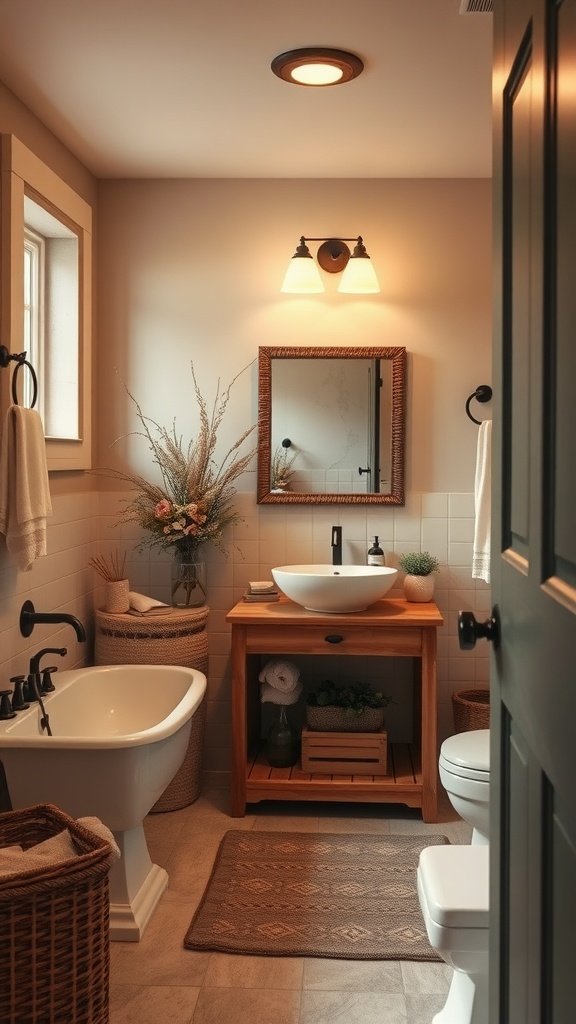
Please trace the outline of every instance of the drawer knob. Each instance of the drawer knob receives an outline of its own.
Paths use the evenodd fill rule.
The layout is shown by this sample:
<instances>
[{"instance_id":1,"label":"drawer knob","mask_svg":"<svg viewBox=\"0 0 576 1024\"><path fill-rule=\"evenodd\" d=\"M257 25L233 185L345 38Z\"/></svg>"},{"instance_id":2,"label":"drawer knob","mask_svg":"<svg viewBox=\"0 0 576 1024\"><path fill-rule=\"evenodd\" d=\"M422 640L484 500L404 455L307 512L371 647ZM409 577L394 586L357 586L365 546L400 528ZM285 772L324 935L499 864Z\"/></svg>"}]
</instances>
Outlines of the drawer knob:
<instances>
[{"instance_id":1,"label":"drawer knob","mask_svg":"<svg viewBox=\"0 0 576 1024\"><path fill-rule=\"evenodd\" d=\"M337 644L343 641L344 639L343 635L334 634L330 634L325 637L325 641L331 644Z\"/></svg>"}]
</instances>

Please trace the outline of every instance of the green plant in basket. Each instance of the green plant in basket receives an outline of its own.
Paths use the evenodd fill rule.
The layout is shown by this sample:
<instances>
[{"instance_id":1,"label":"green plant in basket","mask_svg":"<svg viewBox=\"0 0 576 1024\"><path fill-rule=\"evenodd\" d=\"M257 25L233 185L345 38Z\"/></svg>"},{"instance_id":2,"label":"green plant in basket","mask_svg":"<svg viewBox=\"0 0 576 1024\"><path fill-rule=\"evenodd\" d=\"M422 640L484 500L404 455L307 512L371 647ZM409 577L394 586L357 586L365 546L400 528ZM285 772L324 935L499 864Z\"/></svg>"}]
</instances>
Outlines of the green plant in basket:
<instances>
[{"instance_id":1,"label":"green plant in basket","mask_svg":"<svg viewBox=\"0 0 576 1024\"><path fill-rule=\"evenodd\" d=\"M439 570L439 560L435 557L426 551L424 552L413 552L402 554L399 558L399 568L408 575L417 576L427 576Z\"/></svg>"},{"instance_id":2,"label":"green plant in basket","mask_svg":"<svg viewBox=\"0 0 576 1024\"><path fill-rule=\"evenodd\" d=\"M378 709L386 707L391 702L391 698L363 683L359 682L340 687L328 680L321 682L317 690L309 693L307 697L307 704L311 707L334 707L345 710L350 715L360 715L368 709Z\"/></svg>"}]
</instances>

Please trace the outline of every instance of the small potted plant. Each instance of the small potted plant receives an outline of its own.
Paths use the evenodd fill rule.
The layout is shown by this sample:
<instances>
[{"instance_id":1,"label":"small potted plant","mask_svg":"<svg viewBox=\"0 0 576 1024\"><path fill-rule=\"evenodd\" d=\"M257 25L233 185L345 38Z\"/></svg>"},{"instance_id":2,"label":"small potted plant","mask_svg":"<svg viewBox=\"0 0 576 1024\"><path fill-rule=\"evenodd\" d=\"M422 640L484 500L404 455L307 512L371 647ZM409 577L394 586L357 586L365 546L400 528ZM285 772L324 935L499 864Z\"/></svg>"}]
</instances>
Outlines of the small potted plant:
<instances>
[{"instance_id":1,"label":"small potted plant","mask_svg":"<svg viewBox=\"0 0 576 1024\"><path fill-rule=\"evenodd\" d=\"M317 731L339 731L372 732L381 728L384 722L384 708L391 702L389 697L365 684L359 682L340 687L325 679L316 690L309 693L307 697L306 717L309 729Z\"/></svg>"},{"instance_id":2,"label":"small potted plant","mask_svg":"<svg viewBox=\"0 0 576 1024\"><path fill-rule=\"evenodd\" d=\"M411 552L401 555L399 559L399 568L406 573L403 585L405 599L412 602L427 602L432 599L434 592L434 581L431 575L439 570L439 562L436 557L426 552Z\"/></svg>"}]
</instances>

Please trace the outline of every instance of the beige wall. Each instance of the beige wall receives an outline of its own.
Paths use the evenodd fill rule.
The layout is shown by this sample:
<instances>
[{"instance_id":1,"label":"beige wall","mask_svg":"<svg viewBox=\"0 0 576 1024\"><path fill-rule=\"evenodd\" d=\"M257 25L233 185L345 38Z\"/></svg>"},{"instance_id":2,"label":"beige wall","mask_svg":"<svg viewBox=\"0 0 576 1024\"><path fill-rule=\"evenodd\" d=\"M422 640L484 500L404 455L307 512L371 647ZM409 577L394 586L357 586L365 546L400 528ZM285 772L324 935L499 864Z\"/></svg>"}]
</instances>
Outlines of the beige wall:
<instances>
[{"instance_id":1,"label":"beige wall","mask_svg":"<svg viewBox=\"0 0 576 1024\"><path fill-rule=\"evenodd\" d=\"M84 663L91 651L91 643L79 645L70 627L48 626L36 627L28 639L21 637L18 624L20 609L24 600L31 599L39 611L64 611L77 615L91 629L94 581L88 565L99 523L95 514L98 498L93 479L82 473L54 473L49 475L54 512L48 527L48 556L37 561L30 572L17 572L6 553L3 538L0 538L0 670L5 688L10 675L27 672L30 655L44 646L68 647L67 657L56 660L62 668ZM0 132L14 134L54 170L94 208L97 198L97 183L92 175L0 81ZM3 369L2 374L12 373L12 369ZM2 422L6 409L0 408Z\"/></svg>"},{"instance_id":2,"label":"beige wall","mask_svg":"<svg viewBox=\"0 0 576 1024\"><path fill-rule=\"evenodd\" d=\"M465 400L478 384L490 381L490 183L486 181L264 181L101 181L100 185L98 465L131 467L149 475L150 461L144 440L126 434L138 426L124 389L127 385L149 416L168 426L174 416L184 436L195 435L197 426L189 366L192 359L206 399L212 398L219 374L226 384L238 370L256 360L259 345L403 345L408 349L407 500L405 508L257 506L254 473L247 475L237 501L245 521L235 531L228 561L208 549L210 623L209 722L205 763L210 772L226 771L229 763L230 682L229 641L225 612L240 598L248 580L264 578L274 564L329 560L330 525L344 525L344 561L363 562L370 537L378 532L388 559L421 546L437 554L442 564L436 596L446 618L439 645L440 734L452 732L451 692L487 683L487 651L460 653L455 631L458 608L471 608L484 617L490 600L486 586L471 579L472 493L477 430L464 414ZM363 235L380 277L382 295L363 298L337 294L337 279L328 280L326 294L309 298L282 295L279 290L285 267L301 235ZM237 383L222 433L223 449L257 416L257 373L255 363ZM167 599L169 557L129 554L132 586ZM138 529L118 530L118 496L112 491L101 496L102 542L133 548Z\"/></svg>"},{"instance_id":3,"label":"beige wall","mask_svg":"<svg viewBox=\"0 0 576 1024\"><path fill-rule=\"evenodd\" d=\"M489 589L471 579L472 495L476 430L464 415L464 400L478 384L490 381L490 184L486 181L265 181L97 181L0 82L0 131L15 133L95 207L99 206L96 232L99 275L94 401L97 430L96 465L128 465L149 474L151 465L143 441L131 437L110 448L110 444L136 426L124 386L132 391L148 414L165 424L175 416L184 435L197 430L189 366L193 359L204 394L211 399L219 375L226 384L241 367L252 364L236 385L221 435L223 448L257 415L257 378L255 364L259 345L405 345L408 351L407 500L405 508L257 506L254 471L244 478L237 502L244 520L235 530L229 560L209 550L210 655L209 708L206 767L217 774L229 766L230 672L226 612L241 595L247 580L264 576L275 563L328 560L330 525L344 525L344 561L363 561L370 538L378 532L389 561L402 551L423 546L441 558L436 597L447 621L439 637L440 733L451 732L451 691L486 683L489 663L484 649L462 655L456 640L456 612L462 606L484 616L489 606ZM169 559L133 554L138 531L118 528L118 497L106 479L79 473L51 474L54 514L49 526L48 553L29 573L17 573L0 547L0 669L4 677L26 671L30 654L46 644L70 648L64 665L79 664L87 655L69 628L38 627L27 641L19 636L18 617L23 600L30 597L39 609L73 611L91 628L95 581L88 567L89 555L108 546L127 547L132 587L167 598ZM377 297L339 296L331 278L325 295L308 298L281 295L279 289L285 266L301 234L363 236L383 286Z\"/></svg>"},{"instance_id":4,"label":"beige wall","mask_svg":"<svg viewBox=\"0 0 576 1024\"><path fill-rule=\"evenodd\" d=\"M100 182L100 229L99 395L106 395L107 413L98 423L98 460L121 457L121 450L110 453L107 446L131 426L122 390L125 382L150 414L163 419L176 413L183 428L191 426L189 360L193 362L209 395L219 373L225 379L256 358L259 345L404 345L409 352L408 391L407 482L410 491L456 491L472 489L476 431L464 415L464 401L477 385L490 380L490 182L483 180L196 181ZM282 295L279 290L285 267L301 235L362 234L380 277L382 295L363 298L338 295L335 280L329 279L325 295L306 297ZM237 407L231 415L231 434L256 418L256 367L237 389Z\"/></svg>"}]
</instances>

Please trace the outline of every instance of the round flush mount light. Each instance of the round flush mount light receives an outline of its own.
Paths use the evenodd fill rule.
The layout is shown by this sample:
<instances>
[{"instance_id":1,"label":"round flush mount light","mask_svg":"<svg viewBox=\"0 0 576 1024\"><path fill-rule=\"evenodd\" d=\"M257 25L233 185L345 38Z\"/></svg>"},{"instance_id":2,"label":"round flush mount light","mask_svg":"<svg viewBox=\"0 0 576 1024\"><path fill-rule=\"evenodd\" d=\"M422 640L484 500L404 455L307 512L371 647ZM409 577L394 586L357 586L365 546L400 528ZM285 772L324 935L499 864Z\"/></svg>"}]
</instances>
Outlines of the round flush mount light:
<instances>
[{"instance_id":1,"label":"round flush mount light","mask_svg":"<svg viewBox=\"0 0 576 1024\"><path fill-rule=\"evenodd\" d=\"M288 51L275 57L271 64L272 71L283 80L293 84L309 86L322 86L342 84L358 77L364 67L362 60L354 54L342 50L319 47L307 47Z\"/></svg>"}]
</instances>

